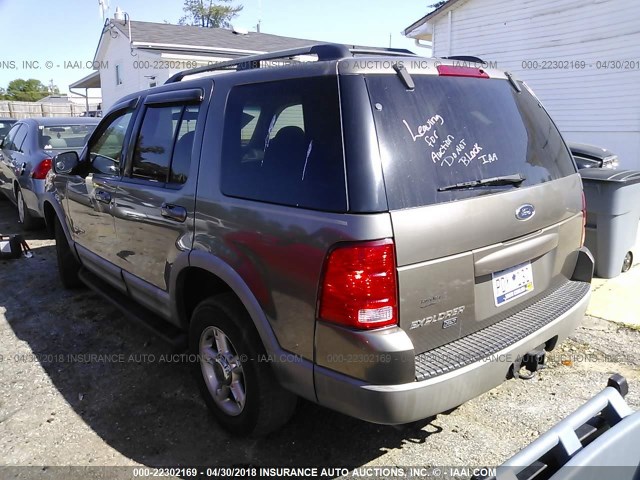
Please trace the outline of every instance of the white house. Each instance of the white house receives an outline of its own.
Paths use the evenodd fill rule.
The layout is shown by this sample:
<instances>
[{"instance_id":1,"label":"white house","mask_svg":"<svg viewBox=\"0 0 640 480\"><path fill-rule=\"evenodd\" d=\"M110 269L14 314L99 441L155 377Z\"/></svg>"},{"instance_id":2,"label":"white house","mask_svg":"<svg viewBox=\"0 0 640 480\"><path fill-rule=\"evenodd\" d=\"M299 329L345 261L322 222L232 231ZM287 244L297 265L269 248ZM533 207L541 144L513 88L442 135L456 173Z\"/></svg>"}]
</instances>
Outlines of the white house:
<instances>
[{"instance_id":1,"label":"white house","mask_svg":"<svg viewBox=\"0 0 640 480\"><path fill-rule=\"evenodd\" d=\"M450 0L445 4L406 28L403 34L417 40L419 45L432 47L434 56L473 55L491 63L525 81L535 92L549 112L567 140L600 145L618 154L622 168L640 169L640 2L627 0Z\"/></svg>"},{"instance_id":2,"label":"white house","mask_svg":"<svg viewBox=\"0 0 640 480\"><path fill-rule=\"evenodd\" d=\"M108 19L105 23L93 61L93 67L99 74L99 79L94 73L70 85L74 89L95 88L97 83L102 92L102 107L105 111L120 98L130 93L163 84L168 78L179 71L219 61L248 55L306 46L318 42L311 40L299 39L255 32L240 31L218 28L211 28L133 21L116 13L119 18Z\"/></svg>"}]
</instances>

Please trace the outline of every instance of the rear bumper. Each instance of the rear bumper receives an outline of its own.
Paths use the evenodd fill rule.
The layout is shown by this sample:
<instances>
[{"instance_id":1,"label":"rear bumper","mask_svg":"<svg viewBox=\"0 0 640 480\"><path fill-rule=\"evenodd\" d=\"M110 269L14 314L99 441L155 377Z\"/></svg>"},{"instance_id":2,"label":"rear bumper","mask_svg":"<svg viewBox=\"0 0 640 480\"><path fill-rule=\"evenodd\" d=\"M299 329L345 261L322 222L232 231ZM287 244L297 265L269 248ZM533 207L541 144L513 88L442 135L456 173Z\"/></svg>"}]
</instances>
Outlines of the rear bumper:
<instances>
[{"instance_id":1,"label":"rear bumper","mask_svg":"<svg viewBox=\"0 0 640 480\"><path fill-rule=\"evenodd\" d=\"M585 293L569 308L555 318L528 335L503 348L493 350L491 354L459 368L442 373L438 373L424 380L392 385L373 385L319 366L315 367L315 385L318 402L322 405L351 416L375 423L386 424L402 424L426 418L455 407L501 384L507 377L511 364L524 354L550 341L554 345L568 337L581 321L585 313L591 294L590 287L585 283Z\"/></svg>"},{"instance_id":2,"label":"rear bumper","mask_svg":"<svg viewBox=\"0 0 640 480\"><path fill-rule=\"evenodd\" d=\"M43 201L45 194L44 184L46 180L35 180L31 179L23 185L21 183L22 192L28 209L31 215L38 218L43 218Z\"/></svg>"}]
</instances>

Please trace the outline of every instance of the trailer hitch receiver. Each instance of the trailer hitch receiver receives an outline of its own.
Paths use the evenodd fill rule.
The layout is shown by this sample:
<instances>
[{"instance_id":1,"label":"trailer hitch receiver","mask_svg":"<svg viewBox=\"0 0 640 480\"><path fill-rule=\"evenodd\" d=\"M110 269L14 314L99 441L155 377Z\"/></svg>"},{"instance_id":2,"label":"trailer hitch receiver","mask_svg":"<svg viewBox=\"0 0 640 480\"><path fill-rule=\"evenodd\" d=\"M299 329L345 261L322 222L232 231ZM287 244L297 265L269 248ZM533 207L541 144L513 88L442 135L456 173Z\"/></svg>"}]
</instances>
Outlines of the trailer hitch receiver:
<instances>
[{"instance_id":1,"label":"trailer hitch receiver","mask_svg":"<svg viewBox=\"0 0 640 480\"><path fill-rule=\"evenodd\" d=\"M545 358L546 352L543 345L527 353L521 357L518 357L512 365L510 373L512 378L519 378L527 380L534 378L537 372L545 367Z\"/></svg>"}]
</instances>

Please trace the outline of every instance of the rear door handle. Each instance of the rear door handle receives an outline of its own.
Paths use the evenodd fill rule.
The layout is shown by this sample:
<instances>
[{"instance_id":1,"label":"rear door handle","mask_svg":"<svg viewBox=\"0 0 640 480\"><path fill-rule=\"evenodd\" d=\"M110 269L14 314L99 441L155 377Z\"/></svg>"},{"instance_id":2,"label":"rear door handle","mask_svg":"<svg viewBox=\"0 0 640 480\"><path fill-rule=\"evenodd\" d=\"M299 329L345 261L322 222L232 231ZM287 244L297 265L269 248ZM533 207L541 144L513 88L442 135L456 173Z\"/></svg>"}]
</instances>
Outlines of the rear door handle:
<instances>
[{"instance_id":1,"label":"rear door handle","mask_svg":"<svg viewBox=\"0 0 640 480\"><path fill-rule=\"evenodd\" d=\"M180 222L184 222L187 217L187 210L183 207L171 204L163 203L161 206L161 216L167 218Z\"/></svg>"},{"instance_id":2,"label":"rear door handle","mask_svg":"<svg viewBox=\"0 0 640 480\"><path fill-rule=\"evenodd\" d=\"M101 190L97 190L95 194L95 197L98 202L105 203L110 203L111 201L111 194L107 192Z\"/></svg>"}]
</instances>

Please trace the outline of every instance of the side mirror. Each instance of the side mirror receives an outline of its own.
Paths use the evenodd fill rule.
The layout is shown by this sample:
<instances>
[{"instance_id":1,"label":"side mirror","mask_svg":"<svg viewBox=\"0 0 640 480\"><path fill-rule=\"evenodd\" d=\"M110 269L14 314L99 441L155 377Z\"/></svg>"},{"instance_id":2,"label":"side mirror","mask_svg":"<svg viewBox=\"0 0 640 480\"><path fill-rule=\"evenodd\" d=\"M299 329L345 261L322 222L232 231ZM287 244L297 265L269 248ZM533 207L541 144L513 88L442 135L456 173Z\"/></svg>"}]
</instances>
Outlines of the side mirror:
<instances>
[{"instance_id":1,"label":"side mirror","mask_svg":"<svg viewBox=\"0 0 640 480\"><path fill-rule=\"evenodd\" d=\"M78 166L79 162L79 157L76 151L70 151L68 152L64 152L57 155L53 158L53 169L56 174L69 174Z\"/></svg>"}]
</instances>

